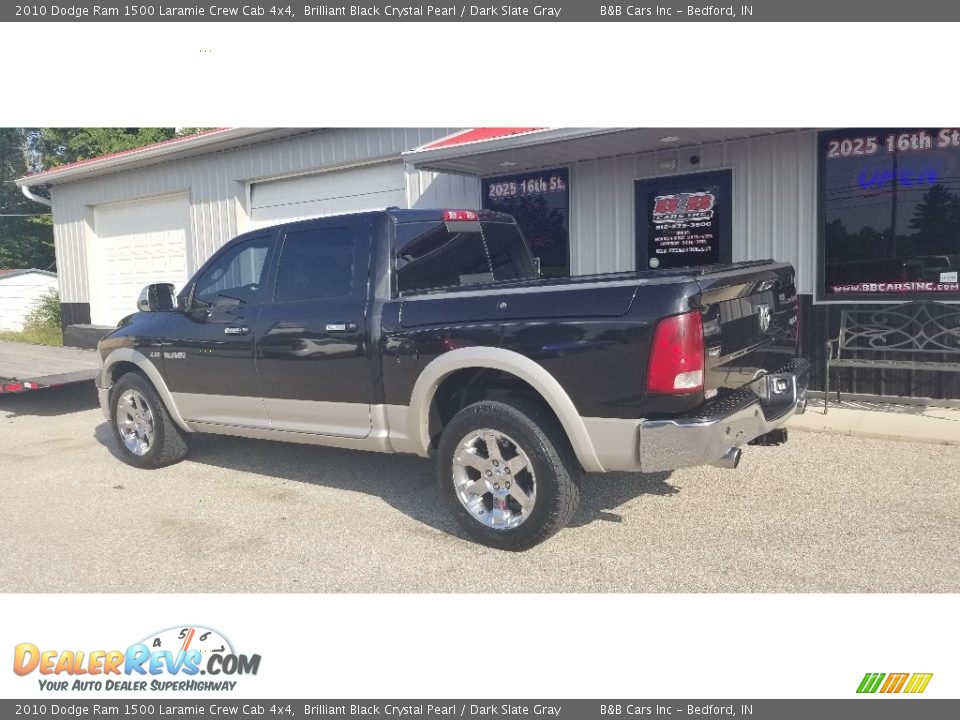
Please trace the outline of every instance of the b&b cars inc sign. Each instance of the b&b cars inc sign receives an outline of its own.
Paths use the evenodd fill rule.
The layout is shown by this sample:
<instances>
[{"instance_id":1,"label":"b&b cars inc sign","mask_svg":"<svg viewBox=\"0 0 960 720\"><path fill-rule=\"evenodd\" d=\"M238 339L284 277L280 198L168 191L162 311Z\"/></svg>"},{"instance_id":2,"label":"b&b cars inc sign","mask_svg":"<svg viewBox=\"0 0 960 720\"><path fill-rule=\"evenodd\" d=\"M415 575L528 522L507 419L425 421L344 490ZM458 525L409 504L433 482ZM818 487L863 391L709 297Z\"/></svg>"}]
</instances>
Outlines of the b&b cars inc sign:
<instances>
[{"instance_id":1,"label":"b&b cars inc sign","mask_svg":"<svg viewBox=\"0 0 960 720\"><path fill-rule=\"evenodd\" d=\"M688 191L663 194L651 193L647 201L650 209L649 226L650 248L649 264L650 268L673 267L683 265L716 263L720 261L719 230L717 208L719 200L717 187L706 187Z\"/></svg>"}]
</instances>

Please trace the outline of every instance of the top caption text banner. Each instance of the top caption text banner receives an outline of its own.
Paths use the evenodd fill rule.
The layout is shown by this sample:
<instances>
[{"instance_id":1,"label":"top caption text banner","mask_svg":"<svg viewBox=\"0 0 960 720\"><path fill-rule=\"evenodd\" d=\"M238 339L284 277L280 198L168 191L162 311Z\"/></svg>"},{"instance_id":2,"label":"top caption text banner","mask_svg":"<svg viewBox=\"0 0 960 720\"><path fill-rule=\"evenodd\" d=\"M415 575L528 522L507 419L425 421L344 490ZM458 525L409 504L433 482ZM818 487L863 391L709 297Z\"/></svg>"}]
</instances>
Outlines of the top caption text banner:
<instances>
[{"instance_id":1,"label":"top caption text banner","mask_svg":"<svg viewBox=\"0 0 960 720\"><path fill-rule=\"evenodd\" d=\"M145 22L178 21L240 22L244 21L311 22L369 21L376 22L470 21L475 22L570 22L581 21L614 22L858 22L960 21L960 3L946 3L941 0L874 0L769 0L745 4L669 3L609 3L548 0L542 3L470 4L437 2L432 4L398 2L316 3L195 2L119 3L108 0L99 3L63 2L42 2L31 4L4 4L0 9L0 22Z\"/></svg>"}]
</instances>

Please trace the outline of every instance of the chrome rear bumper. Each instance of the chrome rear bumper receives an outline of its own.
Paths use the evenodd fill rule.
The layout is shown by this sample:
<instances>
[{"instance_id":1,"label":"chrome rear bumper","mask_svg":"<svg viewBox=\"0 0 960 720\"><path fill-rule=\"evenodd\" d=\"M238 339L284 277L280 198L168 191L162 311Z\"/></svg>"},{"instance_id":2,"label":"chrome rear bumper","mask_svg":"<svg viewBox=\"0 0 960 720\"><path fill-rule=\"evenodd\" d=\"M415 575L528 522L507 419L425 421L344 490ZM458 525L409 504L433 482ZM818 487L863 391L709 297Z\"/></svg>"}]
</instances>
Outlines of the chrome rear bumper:
<instances>
[{"instance_id":1,"label":"chrome rear bumper","mask_svg":"<svg viewBox=\"0 0 960 720\"><path fill-rule=\"evenodd\" d=\"M809 363L804 359L796 359L780 371L759 378L731 398L729 404L737 408L726 413L722 405L699 417L641 421L638 434L639 469L643 472L662 471L683 467L716 464L726 458L732 449L739 448L756 438L784 425L796 412L804 410L809 379Z\"/></svg>"},{"instance_id":2,"label":"chrome rear bumper","mask_svg":"<svg viewBox=\"0 0 960 720\"><path fill-rule=\"evenodd\" d=\"M738 458L731 451L745 445L754 439L784 425L791 416L805 409L810 364L804 359L795 359L778 372L762 376L743 388L725 393L722 397L705 405L697 416L665 419L582 418L590 440L604 471L645 472L665 471L684 467L716 464L726 467L734 467Z\"/></svg>"}]
</instances>

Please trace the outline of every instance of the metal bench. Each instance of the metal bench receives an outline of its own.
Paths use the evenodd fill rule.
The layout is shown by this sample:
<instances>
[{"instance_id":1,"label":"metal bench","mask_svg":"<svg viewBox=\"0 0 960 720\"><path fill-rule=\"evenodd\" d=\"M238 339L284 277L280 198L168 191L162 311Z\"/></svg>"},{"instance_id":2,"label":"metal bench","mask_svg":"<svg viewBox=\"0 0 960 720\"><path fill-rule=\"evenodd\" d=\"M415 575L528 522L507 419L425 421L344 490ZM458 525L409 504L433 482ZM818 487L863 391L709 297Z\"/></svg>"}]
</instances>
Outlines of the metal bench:
<instances>
[{"instance_id":1,"label":"metal bench","mask_svg":"<svg viewBox=\"0 0 960 720\"><path fill-rule=\"evenodd\" d=\"M869 368L879 370L915 370L949 372L960 372L960 306L951 306L933 302L912 302L890 307L865 310L842 310L839 336L826 342L824 385L824 415L827 411L830 388L830 369L840 367ZM839 382L836 399L840 402Z\"/></svg>"}]
</instances>

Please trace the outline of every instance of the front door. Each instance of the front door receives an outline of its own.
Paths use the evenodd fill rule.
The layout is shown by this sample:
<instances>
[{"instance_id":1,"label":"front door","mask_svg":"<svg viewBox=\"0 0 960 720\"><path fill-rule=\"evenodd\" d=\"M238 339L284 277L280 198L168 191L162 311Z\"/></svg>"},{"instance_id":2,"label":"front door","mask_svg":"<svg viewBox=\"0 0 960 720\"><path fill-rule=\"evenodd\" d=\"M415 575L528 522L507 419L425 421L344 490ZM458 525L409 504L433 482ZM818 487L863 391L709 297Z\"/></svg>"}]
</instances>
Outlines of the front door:
<instances>
[{"instance_id":1,"label":"front door","mask_svg":"<svg viewBox=\"0 0 960 720\"><path fill-rule=\"evenodd\" d=\"M254 356L255 328L261 309L273 240L272 232L236 240L228 245L203 268L193 285L190 305L184 312L171 314L164 328L163 355L167 383L182 416L188 421L259 428L269 428L269 421L258 387Z\"/></svg>"},{"instance_id":2,"label":"front door","mask_svg":"<svg viewBox=\"0 0 960 720\"><path fill-rule=\"evenodd\" d=\"M369 218L329 218L289 229L282 234L273 299L260 310L256 348L259 382L272 429L357 438L370 435L373 376L367 343L367 301L372 225Z\"/></svg>"},{"instance_id":3,"label":"front door","mask_svg":"<svg viewBox=\"0 0 960 720\"><path fill-rule=\"evenodd\" d=\"M637 255L637 270L649 270L731 262L732 255L732 235L731 170L720 170L637 180L635 184Z\"/></svg>"}]
</instances>

